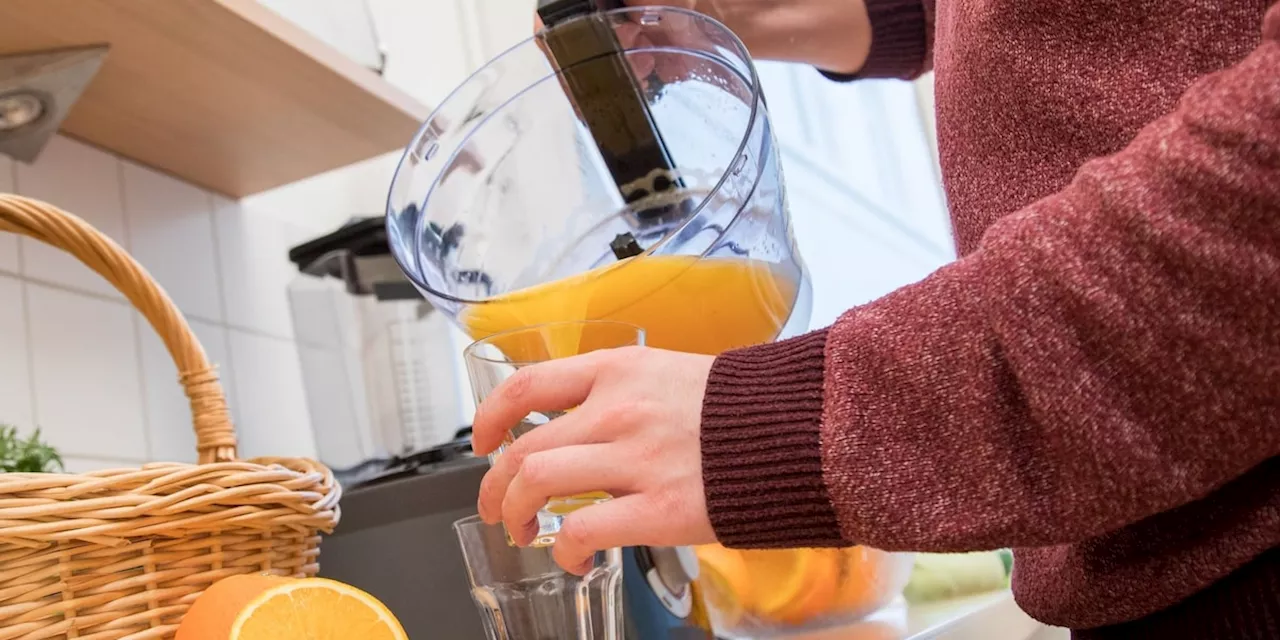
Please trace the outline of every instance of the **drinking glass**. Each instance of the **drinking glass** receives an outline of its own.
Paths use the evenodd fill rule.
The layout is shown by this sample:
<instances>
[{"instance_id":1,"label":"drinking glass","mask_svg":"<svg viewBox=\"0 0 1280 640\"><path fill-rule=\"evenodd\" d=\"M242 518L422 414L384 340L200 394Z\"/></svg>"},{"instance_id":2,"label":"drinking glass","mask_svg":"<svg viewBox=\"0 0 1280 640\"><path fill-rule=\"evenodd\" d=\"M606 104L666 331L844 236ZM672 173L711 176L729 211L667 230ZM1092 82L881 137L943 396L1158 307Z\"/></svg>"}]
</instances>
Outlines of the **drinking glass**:
<instances>
[{"instance_id":1,"label":"drinking glass","mask_svg":"<svg viewBox=\"0 0 1280 640\"><path fill-rule=\"evenodd\" d=\"M597 553L593 570L581 577L565 572L556 564L550 548L520 548L509 545L503 527L483 523L477 516L454 522L468 573L473 598L480 612L489 640L618 640L622 639L623 609L621 597L622 575L620 550L614 549Z\"/></svg>"},{"instance_id":2,"label":"drinking glass","mask_svg":"<svg viewBox=\"0 0 1280 640\"><path fill-rule=\"evenodd\" d=\"M477 406L504 381L524 367L554 359L585 354L596 350L645 345L645 331L634 325L613 321L588 320L547 323L498 333L477 341L465 349L464 357ZM595 492L574 496L553 498L537 515L538 530L532 545L538 547L553 544L565 516L577 509L610 499L606 492ZM503 444L490 457L491 465L520 436L562 415L564 411L530 413L509 431Z\"/></svg>"}]
</instances>

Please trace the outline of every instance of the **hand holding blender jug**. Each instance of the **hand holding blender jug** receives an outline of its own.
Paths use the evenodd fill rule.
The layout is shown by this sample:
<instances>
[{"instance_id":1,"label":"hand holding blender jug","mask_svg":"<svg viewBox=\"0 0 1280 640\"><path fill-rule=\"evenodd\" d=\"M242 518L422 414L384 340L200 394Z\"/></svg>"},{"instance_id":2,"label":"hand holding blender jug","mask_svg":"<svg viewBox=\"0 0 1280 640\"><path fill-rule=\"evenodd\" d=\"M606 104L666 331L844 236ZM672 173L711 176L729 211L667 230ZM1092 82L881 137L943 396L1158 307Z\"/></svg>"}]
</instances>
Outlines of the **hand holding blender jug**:
<instances>
[{"instance_id":1,"label":"hand holding blender jug","mask_svg":"<svg viewBox=\"0 0 1280 640\"><path fill-rule=\"evenodd\" d=\"M397 262L427 299L476 340L555 322L594 320L619 322L643 328L647 346L709 355L807 329L810 283L792 236L776 148L756 73L744 46L726 27L703 15L671 8L606 9L590 1L544 1L539 10L547 29L494 59L456 89L441 105L410 144L393 181L388 204L388 236ZM667 637L663 629L683 626L710 637L693 583L699 569L690 549L635 548L622 550L628 637Z\"/></svg>"}]
</instances>

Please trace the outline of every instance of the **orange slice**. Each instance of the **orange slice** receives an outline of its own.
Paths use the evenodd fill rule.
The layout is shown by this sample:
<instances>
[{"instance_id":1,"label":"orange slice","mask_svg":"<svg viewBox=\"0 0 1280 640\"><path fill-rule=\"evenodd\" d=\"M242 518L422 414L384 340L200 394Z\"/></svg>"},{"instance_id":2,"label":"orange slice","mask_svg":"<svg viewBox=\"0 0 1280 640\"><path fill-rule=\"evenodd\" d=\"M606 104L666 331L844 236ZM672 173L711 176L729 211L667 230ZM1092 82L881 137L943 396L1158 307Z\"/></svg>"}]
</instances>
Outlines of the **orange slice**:
<instances>
[{"instance_id":1,"label":"orange slice","mask_svg":"<svg viewBox=\"0 0 1280 640\"><path fill-rule=\"evenodd\" d=\"M805 587L805 573L806 557L793 550L781 550L759 551L752 550L740 552L754 583L763 586L748 603L749 607L754 613L770 617L787 607L790 603L803 594Z\"/></svg>"},{"instance_id":2,"label":"orange slice","mask_svg":"<svg viewBox=\"0 0 1280 640\"><path fill-rule=\"evenodd\" d=\"M886 554L863 547L853 547L842 552L840 588L835 607L837 611L849 613L868 613L876 607L884 597L883 590L883 574L887 569L880 557Z\"/></svg>"},{"instance_id":3,"label":"orange slice","mask_svg":"<svg viewBox=\"0 0 1280 640\"><path fill-rule=\"evenodd\" d=\"M393 614L377 599L358 589L335 581L318 578L297 579L260 575L245 575L226 578L214 584L197 599L183 618L176 635L176 640L310 640L320 638L360 638L364 640L409 640Z\"/></svg>"},{"instance_id":4,"label":"orange slice","mask_svg":"<svg viewBox=\"0 0 1280 640\"><path fill-rule=\"evenodd\" d=\"M839 550L829 549L802 549L795 551L803 557L802 570L804 581L804 588L785 606L773 612L771 618L790 624L802 624L824 615L830 614L839 594L842 559Z\"/></svg>"},{"instance_id":5,"label":"orange slice","mask_svg":"<svg viewBox=\"0 0 1280 640\"><path fill-rule=\"evenodd\" d=\"M795 549L790 550L747 551L742 554L754 582L768 587L761 589L751 603L751 610L764 618L791 623L802 622L826 612L835 598L839 575L838 563L833 550L817 549Z\"/></svg>"},{"instance_id":6,"label":"orange slice","mask_svg":"<svg viewBox=\"0 0 1280 640\"><path fill-rule=\"evenodd\" d=\"M708 603L719 615L723 624L730 627L737 626L745 615L753 596L753 578L740 552L727 549L720 545L715 544L699 547L695 550L698 557L700 567L699 584L703 587L701 590Z\"/></svg>"}]
</instances>

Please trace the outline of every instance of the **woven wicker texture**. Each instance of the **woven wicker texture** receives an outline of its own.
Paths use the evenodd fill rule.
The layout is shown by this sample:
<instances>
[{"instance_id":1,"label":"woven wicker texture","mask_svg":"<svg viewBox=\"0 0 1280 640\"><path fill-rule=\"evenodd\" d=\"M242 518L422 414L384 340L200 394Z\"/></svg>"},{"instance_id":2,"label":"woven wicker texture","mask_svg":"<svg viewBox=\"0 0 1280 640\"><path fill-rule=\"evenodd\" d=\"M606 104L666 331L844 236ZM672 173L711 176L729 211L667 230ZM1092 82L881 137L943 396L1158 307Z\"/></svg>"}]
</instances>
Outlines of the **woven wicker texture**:
<instances>
[{"instance_id":1,"label":"woven wicker texture","mask_svg":"<svg viewBox=\"0 0 1280 640\"><path fill-rule=\"evenodd\" d=\"M19 233L67 251L114 285L146 317L179 367L179 379L190 401L201 465L158 463L146 467L81 474L0 474L0 640L85 639L99 640L171 638L190 603L213 582L233 574L263 572L305 577L317 573L319 534L337 526L339 489L329 470L314 460L274 458L236 461L235 438L224 395L215 372L180 312L144 269L112 241L78 218L42 202L0 193L0 230Z\"/></svg>"}]
</instances>

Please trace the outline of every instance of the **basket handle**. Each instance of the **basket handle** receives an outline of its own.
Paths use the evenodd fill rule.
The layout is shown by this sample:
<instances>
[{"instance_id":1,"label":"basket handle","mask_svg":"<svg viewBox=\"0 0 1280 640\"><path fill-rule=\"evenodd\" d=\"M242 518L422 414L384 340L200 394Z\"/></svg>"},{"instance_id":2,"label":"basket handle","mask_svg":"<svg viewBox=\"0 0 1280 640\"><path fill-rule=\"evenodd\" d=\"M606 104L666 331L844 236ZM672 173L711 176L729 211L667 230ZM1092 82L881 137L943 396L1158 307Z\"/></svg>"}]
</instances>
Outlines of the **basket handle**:
<instances>
[{"instance_id":1,"label":"basket handle","mask_svg":"<svg viewBox=\"0 0 1280 640\"><path fill-rule=\"evenodd\" d=\"M216 373L181 312L145 269L112 240L81 219L46 203L16 195L0 193L0 231L8 231L27 236L68 252L108 281L138 309L161 338L178 368L180 381L189 400L193 418L200 464L236 460L236 440L224 393Z\"/></svg>"}]
</instances>

